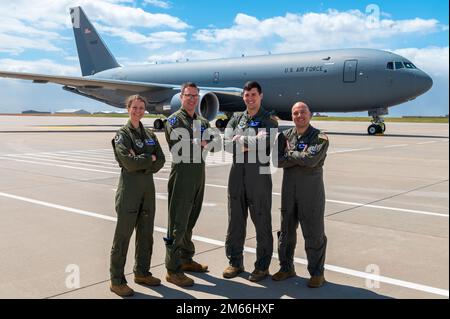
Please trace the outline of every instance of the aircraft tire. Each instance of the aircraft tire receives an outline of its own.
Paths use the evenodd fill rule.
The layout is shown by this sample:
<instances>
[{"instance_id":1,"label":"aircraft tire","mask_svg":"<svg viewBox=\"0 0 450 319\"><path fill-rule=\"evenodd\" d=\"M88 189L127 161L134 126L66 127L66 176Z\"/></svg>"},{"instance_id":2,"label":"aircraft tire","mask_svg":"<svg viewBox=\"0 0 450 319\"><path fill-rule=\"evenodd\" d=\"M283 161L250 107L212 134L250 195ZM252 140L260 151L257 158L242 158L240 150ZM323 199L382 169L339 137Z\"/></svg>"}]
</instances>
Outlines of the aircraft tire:
<instances>
[{"instance_id":1,"label":"aircraft tire","mask_svg":"<svg viewBox=\"0 0 450 319\"><path fill-rule=\"evenodd\" d=\"M374 135L379 132L380 128L378 125L372 124L368 127L368 134L370 135Z\"/></svg>"},{"instance_id":2,"label":"aircraft tire","mask_svg":"<svg viewBox=\"0 0 450 319\"><path fill-rule=\"evenodd\" d=\"M221 129L225 128L226 124L224 120L220 119L217 119L215 123L216 128Z\"/></svg>"},{"instance_id":3,"label":"aircraft tire","mask_svg":"<svg viewBox=\"0 0 450 319\"><path fill-rule=\"evenodd\" d=\"M158 130L162 130L164 126L164 122L160 119L156 119L154 122L154 129Z\"/></svg>"}]
</instances>

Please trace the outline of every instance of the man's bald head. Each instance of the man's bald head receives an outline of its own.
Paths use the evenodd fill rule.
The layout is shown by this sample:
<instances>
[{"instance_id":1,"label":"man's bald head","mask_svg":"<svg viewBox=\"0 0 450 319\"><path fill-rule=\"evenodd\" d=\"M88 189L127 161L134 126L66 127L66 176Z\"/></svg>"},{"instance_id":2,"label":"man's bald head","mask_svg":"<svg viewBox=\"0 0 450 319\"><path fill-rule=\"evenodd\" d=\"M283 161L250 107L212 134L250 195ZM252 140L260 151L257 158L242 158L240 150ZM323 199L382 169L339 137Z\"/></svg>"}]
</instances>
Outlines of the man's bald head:
<instances>
[{"instance_id":1,"label":"man's bald head","mask_svg":"<svg viewBox=\"0 0 450 319\"><path fill-rule=\"evenodd\" d=\"M305 103L300 101L295 103L292 107L291 111L292 115L292 119L298 131L304 131L309 127L310 121L312 117L312 113L309 108L309 106Z\"/></svg>"},{"instance_id":2,"label":"man's bald head","mask_svg":"<svg viewBox=\"0 0 450 319\"><path fill-rule=\"evenodd\" d=\"M306 109L311 115L312 117L312 114L308 105L304 102L298 101L300 102L297 102L293 105L291 110L293 114L294 110L294 109L298 109L298 108L302 109Z\"/></svg>"}]
</instances>

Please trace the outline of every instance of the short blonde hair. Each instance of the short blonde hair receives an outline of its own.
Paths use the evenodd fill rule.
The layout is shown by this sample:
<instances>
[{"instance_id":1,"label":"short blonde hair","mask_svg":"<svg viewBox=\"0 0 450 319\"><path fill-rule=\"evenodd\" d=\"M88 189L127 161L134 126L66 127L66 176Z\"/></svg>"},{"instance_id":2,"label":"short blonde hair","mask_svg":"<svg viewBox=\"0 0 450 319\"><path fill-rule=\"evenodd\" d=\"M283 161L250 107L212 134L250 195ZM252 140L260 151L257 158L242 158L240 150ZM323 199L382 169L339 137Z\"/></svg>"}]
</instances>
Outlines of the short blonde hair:
<instances>
[{"instance_id":1,"label":"short blonde hair","mask_svg":"<svg viewBox=\"0 0 450 319\"><path fill-rule=\"evenodd\" d=\"M132 103L136 100L142 101L144 104L146 109L148 103L146 98L138 94L136 94L128 97L125 102L126 108L128 109L130 108Z\"/></svg>"}]
</instances>

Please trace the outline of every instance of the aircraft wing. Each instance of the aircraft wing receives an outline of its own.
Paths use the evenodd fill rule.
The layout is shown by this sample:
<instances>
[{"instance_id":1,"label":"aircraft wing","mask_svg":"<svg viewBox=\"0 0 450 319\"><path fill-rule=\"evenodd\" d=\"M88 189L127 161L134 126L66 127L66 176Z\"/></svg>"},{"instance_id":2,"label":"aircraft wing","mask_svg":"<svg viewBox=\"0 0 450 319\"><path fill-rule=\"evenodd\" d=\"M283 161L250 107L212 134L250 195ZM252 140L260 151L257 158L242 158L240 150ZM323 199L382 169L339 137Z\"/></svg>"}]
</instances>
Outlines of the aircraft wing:
<instances>
[{"instance_id":1,"label":"aircraft wing","mask_svg":"<svg viewBox=\"0 0 450 319\"><path fill-rule=\"evenodd\" d=\"M164 90L179 90L181 85L158 83L138 82L121 80L105 79L93 77L54 76L50 75L15 72L8 72L0 71L0 77L31 80L35 83L54 83L66 86L79 88L82 89L98 89L121 90L137 93L148 92L152 92ZM198 87L202 90L206 90L215 93L226 95L241 96L242 89L237 88L203 87Z\"/></svg>"}]
</instances>

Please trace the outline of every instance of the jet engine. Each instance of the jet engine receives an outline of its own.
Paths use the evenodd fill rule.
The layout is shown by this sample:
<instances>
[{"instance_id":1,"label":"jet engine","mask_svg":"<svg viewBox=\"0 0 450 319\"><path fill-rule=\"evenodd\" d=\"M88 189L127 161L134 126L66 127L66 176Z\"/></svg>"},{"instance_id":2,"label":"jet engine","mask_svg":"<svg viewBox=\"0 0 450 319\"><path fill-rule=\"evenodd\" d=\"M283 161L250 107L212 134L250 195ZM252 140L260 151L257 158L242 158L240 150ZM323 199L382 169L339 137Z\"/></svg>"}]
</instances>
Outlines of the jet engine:
<instances>
[{"instance_id":1,"label":"jet engine","mask_svg":"<svg viewBox=\"0 0 450 319\"><path fill-rule=\"evenodd\" d=\"M211 121L215 119L219 110L219 101L217 97L214 93L207 91L199 91L199 102L196 111L198 114L205 118L209 121ZM170 104L171 113L177 111L181 107L180 92L172 97Z\"/></svg>"}]
</instances>

